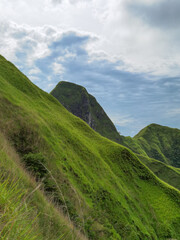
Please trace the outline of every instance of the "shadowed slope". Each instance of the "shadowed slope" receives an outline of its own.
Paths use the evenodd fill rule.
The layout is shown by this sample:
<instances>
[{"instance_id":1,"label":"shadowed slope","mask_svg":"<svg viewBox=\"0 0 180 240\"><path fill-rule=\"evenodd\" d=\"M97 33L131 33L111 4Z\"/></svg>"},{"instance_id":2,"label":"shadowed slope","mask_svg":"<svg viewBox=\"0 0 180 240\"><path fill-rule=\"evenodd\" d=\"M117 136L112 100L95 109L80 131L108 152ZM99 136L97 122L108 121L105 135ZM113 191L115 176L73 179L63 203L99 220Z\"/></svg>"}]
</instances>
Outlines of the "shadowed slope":
<instances>
[{"instance_id":1,"label":"shadowed slope","mask_svg":"<svg viewBox=\"0 0 180 240\"><path fill-rule=\"evenodd\" d=\"M120 142L120 136L116 129L114 125L103 109L92 95L89 94L85 88L79 85L73 83L61 81L57 85L52 91L51 94L68 110L75 115L83 120L93 129L99 133L103 136L108 138L116 142Z\"/></svg>"}]
</instances>

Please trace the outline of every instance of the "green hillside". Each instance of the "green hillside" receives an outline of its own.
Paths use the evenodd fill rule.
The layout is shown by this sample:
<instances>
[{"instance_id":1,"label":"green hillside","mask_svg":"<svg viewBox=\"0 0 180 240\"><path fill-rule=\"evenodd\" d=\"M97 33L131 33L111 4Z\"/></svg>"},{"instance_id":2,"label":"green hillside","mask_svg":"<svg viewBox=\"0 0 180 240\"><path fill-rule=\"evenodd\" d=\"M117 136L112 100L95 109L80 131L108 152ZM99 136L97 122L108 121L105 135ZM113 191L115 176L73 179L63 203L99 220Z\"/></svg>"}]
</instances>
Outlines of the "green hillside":
<instances>
[{"instance_id":1,"label":"green hillside","mask_svg":"<svg viewBox=\"0 0 180 240\"><path fill-rule=\"evenodd\" d=\"M149 158L155 158L167 164L171 164L179 168L178 157L178 151L180 151L180 145L178 141L179 134L180 130L168 128L166 132L167 128L157 125L151 125L144 129L138 134L133 138L129 137L125 137L119 134L116 129L112 122L106 114L102 108L93 96L89 94L85 88L79 85L72 83L63 81L58 83L51 93L66 109L83 120L89 124L89 126L102 135L130 149L139 156L143 155L144 156L141 160L160 178L164 181L178 188L180 187L180 183L179 181L180 175L175 171L177 170L171 168L167 165L162 164L158 161L152 163L152 160ZM158 133L161 128L161 134ZM144 159L149 160L147 161L143 161ZM169 137L171 138L169 143ZM154 126L153 128L150 126Z\"/></svg>"},{"instance_id":2,"label":"green hillside","mask_svg":"<svg viewBox=\"0 0 180 240\"><path fill-rule=\"evenodd\" d=\"M90 127L99 133L103 136L108 138L116 142L120 142L121 138L114 125L103 109L96 100L94 96L90 95L85 88L79 85L73 83L61 81L57 85L52 91L51 94L69 111L86 122Z\"/></svg>"},{"instance_id":3,"label":"green hillside","mask_svg":"<svg viewBox=\"0 0 180 240\"><path fill-rule=\"evenodd\" d=\"M180 167L180 130L166 127L155 124L151 124L140 131L134 138L128 137L120 136L115 127L113 123L93 96L89 94L85 88L79 85L73 83L61 81L57 85L52 91L51 93L66 109L86 122L92 128L103 136L108 138L125 146L131 149L135 153L154 158L168 164L172 165L176 167Z\"/></svg>"},{"instance_id":4,"label":"green hillside","mask_svg":"<svg viewBox=\"0 0 180 240\"><path fill-rule=\"evenodd\" d=\"M180 239L180 192L157 178L138 158L135 154L126 148L101 136L93 130L83 121L70 113L52 96L42 91L33 84L16 68L0 56L0 128L1 134L0 163L1 173L0 190L4 192L0 196L0 207L1 215L5 213L4 218L0 220L0 232L4 239L14 239L12 235L12 228L16 235L16 239L89 239L115 240L122 239L128 240L149 239L163 240L173 238ZM21 234L19 229L21 225ZM21 223L18 219L20 216Z\"/></svg>"},{"instance_id":5,"label":"green hillside","mask_svg":"<svg viewBox=\"0 0 180 240\"><path fill-rule=\"evenodd\" d=\"M180 169L173 167L157 160L147 157L146 157L142 155L137 155L140 160L150 169L152 170L154 174L160 178L162 180L176 188L180 190Z\"/></svg>"},{"instance_id":6,"label":"green hillside","mask_svg":"<svg viewBox=\"0 0 180 240\"><path fill-rule=\"evenodd\" d=\"M73 225L57 208L52 202L50 197L48 198L43 194L44 190L42 182L36 182L34 177L30 174L28 174L21 162L19 156L4 135L0 134L0 214L0 239L15 240L15 239L32 240L42 240L47 239L60 240L66 239L71 240L71 238L84 240L86 239L81 233L76 231Z\"/></svg>"},{"instance_id":7,"label":"green hillside","mask_svg":"<svg viewBox=\"0 0 180 240\"><path fill-rule=\"evenodd\" d=\"M178 189L180 189L180 169L178 168L176 168L166 163L160 161L156 159L150 158L146 152L143 148L136 137L134 138L121 136L122 142L121 140L121 144L127 147L132 150L141 161L158 177L162 180L169 184ZM166 135L164 135L164 138L166 138ZM151 149L150 147L149 145L149 149Z\"/></svg>"},{"instance_id":8,"label":"green hillside","mask_svg":"<svg viewBox=\"0 0 180 240\"><path fill-rule=\"evenodd\" d=\"M180 130L167 127L155 124L152 124L144 128L133 138L136 139L138 143L141 147L147 154L150 158L154 158L163 162L171 165L178 168L180 167Z\"/></svg>"}]
</instances>

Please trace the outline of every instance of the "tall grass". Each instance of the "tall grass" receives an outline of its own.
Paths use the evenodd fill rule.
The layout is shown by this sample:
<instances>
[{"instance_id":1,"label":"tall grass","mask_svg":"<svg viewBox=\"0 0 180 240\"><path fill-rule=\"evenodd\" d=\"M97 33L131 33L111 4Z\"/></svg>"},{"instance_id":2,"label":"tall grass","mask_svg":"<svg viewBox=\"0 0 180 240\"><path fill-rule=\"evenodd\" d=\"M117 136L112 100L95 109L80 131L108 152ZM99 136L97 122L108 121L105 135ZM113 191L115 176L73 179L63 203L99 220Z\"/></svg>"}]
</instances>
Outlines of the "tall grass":
<instances>
[{"instance_id":1,"label":"tall grass","mask_svg":"<svg viewBox=\"0 0 180 240\"><path fill-rule=\"evenodd\" d=\"M37 216L33 216L32 212L33 212L31 208L27 207L27 206L24 200L23 200L26 194L25 192L22 192L22 190L18 188L18 183L13 180L8 179L4 180L3 181L3 177L1 177L0 180L0 216L0 239L6 240L5 239L11 240L18 239L29 240L42 239L35 226L36 224L36 220Z\"/></svg>"},{"instance_id":2,"label":"tall grass","mask_svg":"<svg viewBox=\"0 0 180 240\"><path fill-rule=\"evenodd\" d=\"M42 182L36 182L34 177L25 170L21 163L18 155L14 150L14 148L10 145L5 137L0 133L0 239L15 240L17 239L22 240L30 239L60 240L85 239L79 232L75 230L71 221L65 217L60 209L55 206L51 199L44 195L43 192Z\"/></svg>"}]
</instances>

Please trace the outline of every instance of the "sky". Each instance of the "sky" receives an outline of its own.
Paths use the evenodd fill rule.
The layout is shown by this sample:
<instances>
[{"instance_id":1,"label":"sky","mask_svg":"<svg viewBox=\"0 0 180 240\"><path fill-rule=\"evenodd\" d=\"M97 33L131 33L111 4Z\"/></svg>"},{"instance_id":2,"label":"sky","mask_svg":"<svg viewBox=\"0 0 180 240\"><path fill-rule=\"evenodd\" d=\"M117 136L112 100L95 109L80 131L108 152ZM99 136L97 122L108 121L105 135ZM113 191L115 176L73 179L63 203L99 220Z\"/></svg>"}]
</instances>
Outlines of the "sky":
<instances>
[{"instance_id":1,"label":"sky","mask_svg":"<svg viewBox=\"0 0 180 240\"><path fill-rule=\"evenodd\" d=\"M174 0L57 0L0 0L0 54L13 63L34 83L43 90L49 92L54 88L59 81L67 81L83 85L90 94L94 95L113 122L120 133L126 136L133 136L144 127L151 123L155 123L180 129L180 46L179 42L180 34L180 0Z\"/></svg>"}]
</instances>

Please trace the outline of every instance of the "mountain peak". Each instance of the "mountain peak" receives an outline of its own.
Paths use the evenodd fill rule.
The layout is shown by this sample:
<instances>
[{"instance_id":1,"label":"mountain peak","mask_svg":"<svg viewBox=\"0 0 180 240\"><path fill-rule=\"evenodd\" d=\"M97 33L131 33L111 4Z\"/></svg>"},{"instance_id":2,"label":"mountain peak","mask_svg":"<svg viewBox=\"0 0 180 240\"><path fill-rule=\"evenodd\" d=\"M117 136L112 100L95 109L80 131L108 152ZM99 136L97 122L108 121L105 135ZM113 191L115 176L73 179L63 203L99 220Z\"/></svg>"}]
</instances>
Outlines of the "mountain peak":
<instances>
[{"instance_id":1,"label":"mountain peak","mask_svg":"<svg viewBox=\"0 0 180 240\"><path fill-rule=\"evenodd\" d=\"M55 88L58 88L63 86L64 87L69 87L77 89L85 89L86 90L84 87L75 83L70 82L66 81L60 81L56 86Z\"/></svg>"},{"instance_id":2,"label":"mountain peak","mask_svg":"<svg viewBox=\"0 0 180 240\"><path fill-rule=\"evenodd\" d=\"M104 110L97 101L96 98L89 94L86 89L82 86L74 83L62 81L57 84L57 86L52 90L51 94L68 110L75 115L83 120L93 129L98 132L103 136L115 141L118 142L120 141L120 136L111 120L110 119L107 115Z\"/></svg>"}]
</instances>

